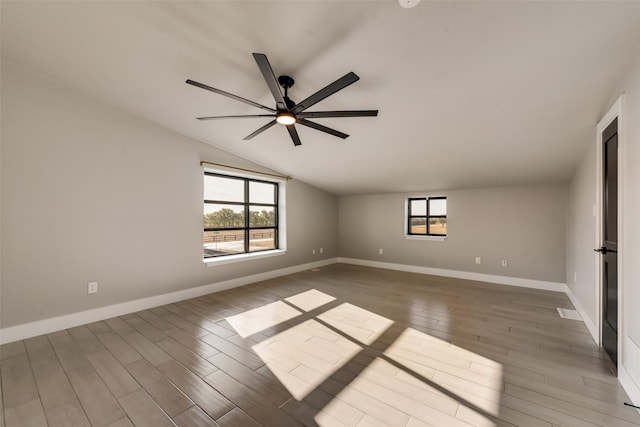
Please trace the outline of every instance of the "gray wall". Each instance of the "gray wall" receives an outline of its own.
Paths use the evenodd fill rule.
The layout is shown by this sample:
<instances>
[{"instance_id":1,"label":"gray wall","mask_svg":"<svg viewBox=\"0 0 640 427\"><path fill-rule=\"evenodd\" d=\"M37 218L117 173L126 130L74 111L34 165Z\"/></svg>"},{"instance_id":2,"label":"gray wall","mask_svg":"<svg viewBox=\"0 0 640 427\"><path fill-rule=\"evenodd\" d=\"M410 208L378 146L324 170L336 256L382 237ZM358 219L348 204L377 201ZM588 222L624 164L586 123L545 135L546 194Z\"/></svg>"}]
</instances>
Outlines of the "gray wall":
<instances>
[{"instance_id":1,"label":"gray wall","mask_svg":"<svg viewBox=\"0 0 640 427\"><path fill-rule=\"evenodd\" d=\"M640 119L640 54L633 65L612 95L612 101L602 112L603 117L621 93L625 95L622 113L623 119L619 129L622 140L621 150L622 162L620 168L621 178L619 182L621 194L622 218L619 230L621 242L618 259L621 264L622 273L619 282L623 295L619 307L622 312L622 322L619 326L620 340L622 347L622 364L618 370L630 395L637 403L640 398L640 334L640 312L637 305L640 299L640 190ZM593 218L591 205L595 202L596 182L596 132L594 128L594 141L574 175L570 186L569 199L569 220L567 248L567 281L568 285L587 313L592 323L597 326L597 295L599 291L599 280L596 274L594 255L596 224ZM628 373L635 383L623 380ZM577 281L573 282L573 271L577 271Z\"/></svg>"},{"instance_id":2,"label":"gray wall","mask_svg":"<svg viewBox=\"0 0 640 427\"><path fill-rule=\"evenodd\" d=\"M2 63L1 158L1 310L0 324L3 328L43 319L320 260L337 256L337 197L294 180L287 185L288 254L276 257L211 267L202 264L202 172L198 161L207 160L249 168L259 167L223 151L172 132L127 113L122 112L8 64ZM89 281L99 281L99 293L87 295ZM312 255L312 248L324 247L324 255Z\"/></svg>"},{"instance_id":3,"label":"gray wall","mask_svg":"<svg viewBox=\"0 0 640 427\"><path fill-rule=\"evenodd\" d=\"M622 193L622 241L621 254L618 258L622 263L622 279L621 283L623 295L623 318L622 327L623 363L635 381L636 389L633 397L637 405L640 401L640 311L638 307L640 300L640 122L640 55L638 55L626 78L615 93L616 98L620 93L626 93L623 108L623 121L620 131L623 135L622 158L622 179L620 184Z\"/></svg>"},{"instance_id":4,"label":"gray wall","mask_svg":"<svg viewBox=\"0 0 640 427\"><path fill-rule=\"evenodd\" d=\"M596 140L594 128L594 140L578 166L569 187L566 254L567 258L567 273L566 282L572 292L587 315L592 325L597 325L597 312L598 308L597 295L597 278L596 264L598 255L592 250L597 247L596 238L596 219L594 215L594 208L596 201Z\"/></svg>"},{"instance_id":5,"label":"gray wall","mask_svg":"<svg viewBox=\"0 0 640 427\"><path fill-rule=\"evenodd\" d=\"M344 196L339 198L339 253L341 257L506 276L529 279L565 283L565 235L567 186L563 185L549 185L448 191L437 193L397 193L370 195ZM417 197L426 195L446 195L448 199L448 238L444 241L409 240L404 237L405 202L408 196ZM500 259L508 259L508 267L501 267ZM475 265L475 256L482 257L482 265ZM381 247L384 251L383 256L377 253Z\"/></svg>"}]
</instances>

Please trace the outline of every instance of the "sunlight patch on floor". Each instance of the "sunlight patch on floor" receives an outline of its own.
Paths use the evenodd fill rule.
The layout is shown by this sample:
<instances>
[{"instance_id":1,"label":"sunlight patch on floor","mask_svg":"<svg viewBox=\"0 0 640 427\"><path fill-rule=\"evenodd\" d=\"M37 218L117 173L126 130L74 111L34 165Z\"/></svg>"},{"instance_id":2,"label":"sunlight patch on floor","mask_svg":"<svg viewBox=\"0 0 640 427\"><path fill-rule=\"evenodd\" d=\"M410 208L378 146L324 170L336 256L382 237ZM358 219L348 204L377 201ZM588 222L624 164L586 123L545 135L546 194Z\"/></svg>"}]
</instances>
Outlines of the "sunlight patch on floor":
<instances>
[{"instance_id":1,"label":"sunlight patch on floor","mask_svg":"<svg viewBox=\"0 0 640 427\"><path fill-rule=\"evenodd\" d=\"M344 400L382 423L389 425L406 425L412 418L429 424L453 426L465 424L455 418L459 406L458 402L426 384L420 381L408 381L408 377L401 375L402 369L381 358L377 358L366 367L348 386L337 395L337 399Z\"/></svg>"},{"instance_id":2,"label":"sunlight patch on floor","mask_svg":"<svg viewBox=\"0 0 640 427\"><path fill-rule=\"evenodd\" d=\"M294 305L304 311L310 311L335 300L335 298L327 294L317 290L312 289L284 299L289 303Z\"/></svg>"},{"instance_id":3,"label":"sunlight patch on floor","mask_svg":"<svg viewBox=\"0 0 640 427\"><path fill-rule=\"evenodd\" d=\"M394 322L391 320L367 310L361 308L349 303L344 303L317 316L317 318L323 321L353 338L365 344L371 344L387 330Z\"/></svg>"},{"instance_id":4,"label":"sunlight patch on floor","mask_svg":"<svg viewBox=\"0 0 640 427\"><path fill-rule=\"evenodd\" d=\"M303 313L281 301L277 301L233 316L228 317L225 319L236 331L240 336L244 338L296 317Z\"/></svg>"},{"instance_id":5,"label":"sunlight patch on floor","mask_svg":"<svg viewBox=\"0 0 640 427\"><path fill-rule=\"evenodd\" d=\"M410 327L401 330L389 330L395 321L347 302L321 311L322 306L336 300L332 296L313 289L226 319L243 338L303 315L308 316L294 321L294 325L254 345L253 350L297 401L304 401L318 408L313 420L320 426L344 426L383 425L419 427L429 425L440 425L449 427L473 425L495 427L494 419L500 415L500 402L503 390L503 370L501 364L463 348ZM318 309L321 313L315 316L303 313Z\"/></svg>"},{"instance_id":6,"label":"sunlight patch on floor","mask_svg":"<svg viewBox=\"0 0 640 427\"><path fill-rule=\"evenodd\" d=\"M297 400L301 400L355 356L362 348L351 341L343 337L315 320L311 319L292 327L269 338L254 346L252 348Z\"/></svg>"},{"instance_id":7,"label":"sunlight patch on floor","mask_svg":"<svg viewBox=\"0 0 640 427\"><path fill-rule=\"evenodd\" d=\"M489 416L499 416L501 394L503 390L503 370L501 364L470 351L411 328L407 328L385 352L385 356L405 367L397 376L405 382L430 392L434 392L459 404L456 414L457 418L471 421L475 425L495 426Z\"/></svg>"}]
</instances>

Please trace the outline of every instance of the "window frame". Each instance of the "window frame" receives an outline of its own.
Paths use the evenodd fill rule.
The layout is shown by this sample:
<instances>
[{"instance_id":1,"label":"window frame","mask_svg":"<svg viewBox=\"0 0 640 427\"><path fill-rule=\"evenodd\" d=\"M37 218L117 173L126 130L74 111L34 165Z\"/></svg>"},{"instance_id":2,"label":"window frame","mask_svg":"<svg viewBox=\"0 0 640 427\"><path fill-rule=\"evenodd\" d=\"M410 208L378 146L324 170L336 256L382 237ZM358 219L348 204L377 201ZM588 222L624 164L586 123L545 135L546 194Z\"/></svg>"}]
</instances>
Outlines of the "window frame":
<instances>
[{"instance_id":1,"label":"window frame","mask_svg":"<svg viewBox=\"0 0 640 427\"><path fill-rule=\"evenodd\" d=\"M265 257L266 256L280 255L285 253L286 234L284 232L284 212L285 180L268 179L252 174L242 174L205 168L201 177L212 176L228 179L235 179L243 182L243 202L233 201L205 199L203 186L203 206L212 205L224 205L241 206L244 218L244 226L230 227L206 227L203 222L202 226L203 234L208 231L240 231L244 232L243 247L243 252L207 256L202 252L203 262L209 265L225 263ZM274 203L251 202L250 187L250 182L264 183L274 185ZM263 230L265 229L274 230L274 247L250 251L251 233L256 230ZM257 206L272 208L274 212L274 225L260 226L251 226L251 207Z\"/></svg>"},{"instance_id":2,"label":"window frame","mask_svg":"<svg viewBox=\"0 0 640 427\"><path fill-rule=\"evenodd\" d=\"M447 219L447 214L443 215L430 215L430 200L443 200L447 201L447 196L427 196L425 197L411 197L407 198L406 207L406 213L405 218L406 222L405 227L406 238L423 238L437 240L443 240L447 238L448 234L438 234L430 233L430 219L442 218ZM424 218L426 227L425 229L426 233L413 233L411 229L412 219L415 218ZM425 215L412 215L412 201L420 201L424 199L426 206L426 211Z\"/></svg>"}]
</instances>

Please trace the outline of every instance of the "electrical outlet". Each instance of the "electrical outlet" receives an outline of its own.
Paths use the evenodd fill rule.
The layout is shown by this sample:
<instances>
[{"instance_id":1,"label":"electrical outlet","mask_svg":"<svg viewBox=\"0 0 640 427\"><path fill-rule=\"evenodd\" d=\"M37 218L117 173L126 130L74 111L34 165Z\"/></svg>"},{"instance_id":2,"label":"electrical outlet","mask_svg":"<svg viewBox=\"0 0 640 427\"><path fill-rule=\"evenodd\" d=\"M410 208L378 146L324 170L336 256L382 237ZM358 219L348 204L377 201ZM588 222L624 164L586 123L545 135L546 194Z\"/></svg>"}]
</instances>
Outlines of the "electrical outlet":
<instances>
[{"instance_id":1,"label":"electrical outlet","mask_svg":"<svg viewBox=\"0 0 640 427\"><path fill-rule=\"evenodd\" d=\"M574 272L573 277L574 284L575 283L577 283L577 272Z\"/></svg>"},{"instance_id":2,"label":"electrical outlet","mask_svg":"<svg viewBox=\"0 0 640 427\"><path fill-rule=\"evenodd\" d=\"M312 251L313 256L314 254L315 256L316 251L314 248Z\"/></svg>"},{"instance_id":3,"label":"electrical outlet","mask_svg":"<svg viewBox=\"0 0 640 427\"><path fill-rule=\"evenodd\" d=\"M383 255L383 250L381 247L379 250L379 255Z\"/></svg>"},{"instance_id":4,"label":"electrical outlet","mask_svg":"<svg viewBox=\"0 0 640 427\"><path fill-rule=\"evenodd\" d=\"M502 259L501 263L502 267L506 267L508 266L508 262L507 259Z\"/></svg>"},{"instance_id":5,"label":"electrical outlet","mask_svg":"<svg viewBox=\"0 0 640 427\"><path fill-rule=\"evenodd\" d=\"M480 263L481 265L481 257L476 257L475 259L475 263L479 265Z\"/></svg>"},{"instance_id":6,"label":"electrical outlet","mask_svg":"<svg viewBox=\"0 0 640 427\"><path fill-rule=\"evenodd\" d=\"M319 250L319 253L322 254L323 254L323 250L322 246Z\"/></svg>"},{"instance_id":7,"label":"electrical outlet","mask_svg":"<svg viewBox=\"0 0 640 427\"><path fill-rule=\"evenodd\" d=\"M88 294L93 294L98 292L98 282L89 282L88 285L87 290Z\"/></svg>"}]
</instances>

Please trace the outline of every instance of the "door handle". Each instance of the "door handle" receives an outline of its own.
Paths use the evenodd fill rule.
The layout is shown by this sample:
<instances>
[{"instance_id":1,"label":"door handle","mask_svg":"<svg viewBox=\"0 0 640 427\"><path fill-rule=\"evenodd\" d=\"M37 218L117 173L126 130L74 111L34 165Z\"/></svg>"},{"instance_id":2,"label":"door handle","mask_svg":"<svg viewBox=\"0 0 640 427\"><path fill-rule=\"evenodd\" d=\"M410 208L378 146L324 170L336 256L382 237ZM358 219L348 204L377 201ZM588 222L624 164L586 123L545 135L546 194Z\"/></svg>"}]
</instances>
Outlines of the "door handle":
<instances>
[{"instance_id":1,"label":"door handle","mask_svg":"<svg viewBox=\"0 0 640 427\"><path fill-rule=\"evenodd\" d=\"M608 249L604 246L602 246L602 247L594 249L594 251L602 253L603 255L609 253L617 253L617 250Z\"/></svg>"}]
</instances>

